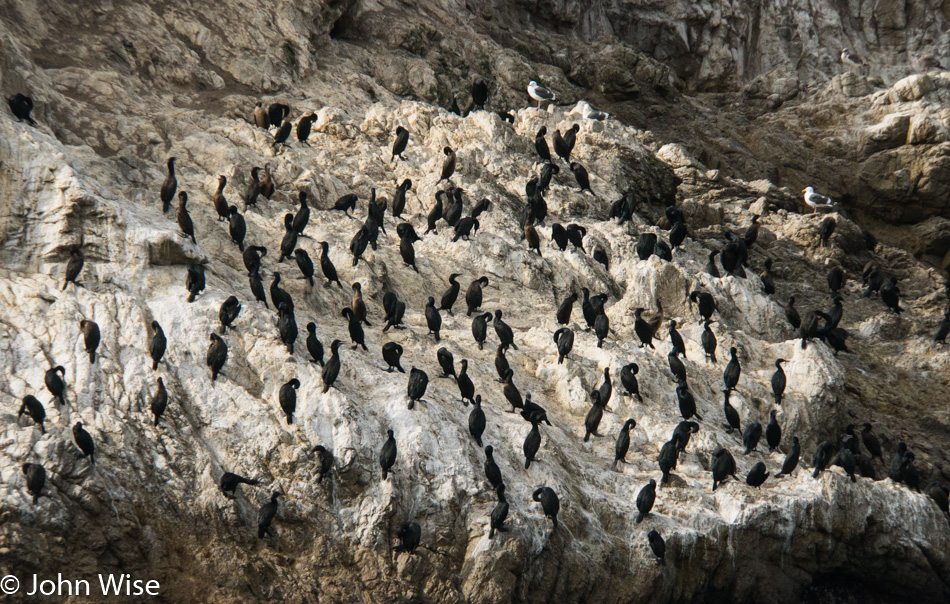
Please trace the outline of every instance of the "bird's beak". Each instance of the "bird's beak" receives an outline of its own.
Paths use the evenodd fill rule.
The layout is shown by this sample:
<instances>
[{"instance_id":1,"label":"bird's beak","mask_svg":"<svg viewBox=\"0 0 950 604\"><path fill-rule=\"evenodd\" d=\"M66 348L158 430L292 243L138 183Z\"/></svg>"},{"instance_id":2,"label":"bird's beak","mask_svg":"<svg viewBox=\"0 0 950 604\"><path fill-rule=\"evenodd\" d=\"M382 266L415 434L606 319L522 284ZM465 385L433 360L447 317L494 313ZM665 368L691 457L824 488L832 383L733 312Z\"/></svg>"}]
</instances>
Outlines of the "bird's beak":
<instances>
[{"instance_id":1,"label":"bird's beak","mask_svg":"<svg viewBox=\"0 0 950 604\"><path fill-rule=\"evenodd\" d=\"M803 193L804 193L807 191L803 189L803 190L800 191Z\"/></svg>"}]
</instances>

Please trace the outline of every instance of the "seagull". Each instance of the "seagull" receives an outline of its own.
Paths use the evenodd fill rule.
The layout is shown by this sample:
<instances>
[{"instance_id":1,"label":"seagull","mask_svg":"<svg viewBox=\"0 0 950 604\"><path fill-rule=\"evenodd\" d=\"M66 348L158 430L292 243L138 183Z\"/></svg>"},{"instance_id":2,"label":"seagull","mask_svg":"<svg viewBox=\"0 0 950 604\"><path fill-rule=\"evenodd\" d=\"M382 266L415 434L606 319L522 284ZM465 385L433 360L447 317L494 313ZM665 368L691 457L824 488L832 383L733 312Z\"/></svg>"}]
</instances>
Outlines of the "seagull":
<instances>
[{"instance_id":1,"label":"seagull","mask_svg":"<svg viewBox=\"0 0 950 604\"><path fill-rule=\"evenodd\" d=\"M537 109L540 110L542 101L552 101L556 99L556 96L554 92L538 85L535 81L531 81L528 86L527 91L530 97L538 102L538 106Z\"/></svg>"},{"instance_id":2,"label":"seagull","mask_svg":"<svg viewBox=\"0 0 950 604\"><path fill-rule=\"evenodd\" d=\"M813 188L810 186L803 190L805 203L817 213L819 208L825 209L833 207L836 203L828 197L815 192Z\"/></svg>"},{"instance_id":3,"label":"seagull","mask_svg":"<svg viewBox=\"0 0 950 604\"><path fill-rule=\"evenodd\" d=\"M583 118L587 119L601 121L605 120L609 118L609 114L605 112L593 109L591 107L585 100L582 107Z\"/></svg>"},{"instance_id":4,"label":"seagull","mask_svg":"<svg viewBox=\"0 0 950 604\"><path fill-rule=\"evenodd\" d=\"M849 72L853 72L853 68L862 68L865 66L862 60L856 55L852 54L850 50L844 47L841 52L840 58L843 63L849 66Z\"/></svg>"}]
</instances>

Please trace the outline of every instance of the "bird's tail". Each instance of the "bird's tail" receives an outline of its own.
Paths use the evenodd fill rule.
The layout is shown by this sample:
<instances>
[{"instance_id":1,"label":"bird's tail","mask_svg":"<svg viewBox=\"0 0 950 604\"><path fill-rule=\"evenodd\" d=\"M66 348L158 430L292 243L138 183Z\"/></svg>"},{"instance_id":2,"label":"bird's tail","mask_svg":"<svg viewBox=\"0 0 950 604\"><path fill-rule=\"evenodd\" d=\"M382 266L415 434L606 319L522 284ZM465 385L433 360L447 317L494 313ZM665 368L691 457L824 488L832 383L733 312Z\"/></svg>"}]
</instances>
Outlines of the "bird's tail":
<instances>
[{"instance_id":1,"label":"bird's tail","mask_svg":"<svg viewBox=\"0 0 950 604\"><path fill-rule=\"evenodd\" d=\"M90 352L89 350L90 363L94 365L96 358L96 354L95 350L91 350Z\"/></svg>"}]
</instances>

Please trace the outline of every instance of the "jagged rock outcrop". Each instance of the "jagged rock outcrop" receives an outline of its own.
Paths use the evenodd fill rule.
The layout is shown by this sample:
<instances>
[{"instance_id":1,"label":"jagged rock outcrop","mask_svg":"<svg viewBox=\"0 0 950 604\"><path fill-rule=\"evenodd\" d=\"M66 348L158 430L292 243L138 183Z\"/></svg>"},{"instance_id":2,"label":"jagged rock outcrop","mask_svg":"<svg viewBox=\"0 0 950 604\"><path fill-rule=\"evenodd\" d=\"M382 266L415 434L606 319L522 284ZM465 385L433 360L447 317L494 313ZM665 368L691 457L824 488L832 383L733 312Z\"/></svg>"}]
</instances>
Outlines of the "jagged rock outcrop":
<instances>
[{"instance_id":1,"label":"jagged rock outcrop","mask_svg":"<svg viewBox=\"0 0 950 604\"><path fill-rule=\"evenodd\" d=\"M833 131L842 108L861 107L855 123L888 124L866 135L867 169L885 153L903 150L939 170L942 75L916 99L901 91L927 88L909 81L864 97L845 97L831 84L817 93L800 79L762 79L744 107L723 107L676 92L677 80L698 88L733 85L736 70L734 13L710 6L671 2L648 20L639 2L615 6L493 4L470 9L436 3L425 11L394 4L321 3L123 5L95 9L83 31L74 31L74 8L50 1L15 5L0 20L0 89L29 91L37 101L37 129L0 114L0 573L50 576L67 567L79 579L114 570L161 581L163 597L175 601L671 601L796 601L810 585L843 587L881 598L940 602L950 597L950 522L928 497L886 480L850 479L837 467L811 478L811 456L820 440L838 441L846 424L873 421L886 453L873 465L880 478L901 439L913 447L924 481L950 478L947 434L950 355L929 340L948 299L939 273L913 256L947 253L942 222L920 227L923 248L885 243L869 252L857 222L858 199L839 204L831 247L818 247L819 215L802 215L794 174L821 170L814 159L847 147L840 141L801 151L782 178L769 178L769 158L794 147L794 135L760 140L723 124L759 102L783 102L764 129L810 114L813 128ZM469 364L510 500L509 531L489 541L486 526L494 503L455 383L441 378L422 309L428 296L441 296L453 271L463 285L487 275L484 310L503 310L520 349L507 353L519 389L549 410L537 463L525 470L521 446L530 424L508 410L493 364L495 333L479 351L464 313L443 314L442 344ZM252 165L271 168L278 192L246 212L248 242L267 246L265 285L280 271L301 329L312 320L324 345L349 338L340 310L350 304L349 284L360 281L368 308L367 351L341 347L342 373L328 394L300 336L293 356L280 341L274 311L253 300L241 257L210 203L220 174L227 176L226 199L240 208ZM348 247L373 189L391 201L397 184L412 178L404 216L422 234L447 144L459 155L454 182L465 190L465 213L482 197L493 202L471 239L456 241L445 223L415 245L417 272L401 261L391 213L378 245L353 267ZM661 308L686 339L688 381L704 420L647 519L635 524L637 492L657 471L657 452L679 422L665 334L651 351L636 346L633 311ZM594 195L581 192L564 162L546 197L551 215L541 229L541 256L528 248L518 227L526 183L540 168L532 141L539 127L562 130L583 123L573 157L589 169ZM837 263L849 274L844 320L852 353L838 355L817 339L803 348L778 305L794 294L802 311L830 307L825 275ZM746 425L776 409L784 432L781 451L745 454L722 425L722 373L730 346L739 348L744 374L731 400ZM301 246L316 260L323 240L346 288L306 284L292 261L277 262L284 213L295 211L298 191L308 191L314 211ZM575 350L559 365L551 337L560 300L582 287L607 294L611 333L601 349L574 306ZM802 439L804 468L756 489L731 480L711 493L710 453L722 445L736 455L741 479L757 460L776 474L791 436ZM746 278L713 278L702 270L710 250L723 248L725 229L743 232L755 213L762 225ZM272 133L254 126L249 114L258 98L290 104L292 117L317 113L310 140L275 149ZM636 258L639 233L669 234L656 224L671 202L683 209L692 235L671 261ZM222 377L212 385L205 361L209 333L219 330L218 308L232 293L242 301ZM198 244L185 239L158 196L168 156L178 157L178 188L188 191ZM900 279L904 315L886 315L880 298L861 296L860 271L872 259ZM379 347L388 341L404 347L403 367L422 367L431 379L424 401L407 410L406 375L385 373ZM698 287L716 296L719 363L704 363L697 313L685 296ZM491 110L461 118L440 108L476 74L492 76ZM589 252L599 243L610 256L607 268L578 250L558 251L549 240L551 221L583 225ZM614 377L614 392L596 438L583 444L583 421L606 367ZM585 123L573 103L587 96L607 100L632 122ZM533 77L545 78L566 104L543 111L525 107L524 84ZM878 40L919 22L876 7L862 7ZM391 290L407 303L406 329L382 332L382 297ZM256 511L274 489L284 493L269 539L256 539ZM529 496L540 485L555 488L562 504L556 531ZM421 524L423 550L393 554L397 528L409 518ZM49 475L44 495L34 506L20 468L25 462L42 463ZM612 471L614 439L627 417L636 419L627 465ZM78 329L81 318L97 321L103 334L96 364L89 364ZM77 454L70 428L81 419L97 443L95 467ZM399 448L393 476L381 482L376 458L390 428ZM35 394L47 408L45 434L16 411L26 394ZM787 359L788 390L782 407L773 406L769 380L778 357ZM62 364L68 403L56 406L43 386L46 369ZM160 322L170 345L157 372L148 353L149 324ZM627 191L635 196L638 212L624 225L607 220L609 205ZM79 282L62 290L65 264L73 245L81 245L87 260ZM217 485L224 470L262 480L226 500ZM292 378L301 380L293 425L278 406L278 388ZM186 304L185 266L204 264L208 288ZM636 361L644 402L621 395L619 371ZM156 428L148 404L160 375L169 391L169 410ZM655 528L667 539L667 565L656 565L644 535ZM405 158L392 163L389 153L397 124L412 131ZM317 483L316 444L334 451L332 476ZM349 191L360 195L355 220L328 208ZM777 293L767 297L757 275L766 259L773 260ZM758 32L779 32L784 21L763 4ZM790 56L771 49L758 62L787 63ZM871 189L891 182L858 175ZM513 126L493 112L511 110Z\"/></svg>"}]
</instances>

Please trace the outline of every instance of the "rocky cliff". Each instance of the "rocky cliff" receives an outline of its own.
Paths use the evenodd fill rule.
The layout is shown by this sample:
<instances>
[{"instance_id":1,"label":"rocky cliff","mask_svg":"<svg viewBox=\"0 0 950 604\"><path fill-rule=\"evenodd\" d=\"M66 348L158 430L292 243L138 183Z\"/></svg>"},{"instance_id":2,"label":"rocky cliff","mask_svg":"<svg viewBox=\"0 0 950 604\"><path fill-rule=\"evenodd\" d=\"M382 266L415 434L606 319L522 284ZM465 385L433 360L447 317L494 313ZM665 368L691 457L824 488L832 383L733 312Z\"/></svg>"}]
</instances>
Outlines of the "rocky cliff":
<instances>
[{"instance_id":1,"label":"rocky cliff","mask_svg":"<svg viewBox=\"0 0 950 604\"><path fill-rule=\"evenodd\" d=\"M928 53L947 65L947 4L938 2L611 3L113 2L82 8L51 0L5 3L0 23L0 90L34 97L36 128L0 113L0 572L21 578L120 572L160 581L168 601L827 601L831 598L941 602L950 598L950 522L929 497L884 478L899 440L911 445L924 484L950 479L949 354L931 340L947 301L941 269L950 244L947 232L948 73L917 60ZM548 410L538 462L525 471L522 444L531 426L509 409L493 364L498 340L491 326L484 350L475 343L462 299L443 319L441 344L426 332L425 299L440 297L454 271L463 287L485 275L484 311L503 310L519 348L507 353L517 387ZM388 211L379 241L354 267L348 244L365 216L372 191L392 202L398 184L411 178L404 217L421 236L437 192L445 145L455 149L466 216L479 199L491 200L475 235L458 241L444 222L415 245L417 272L401 259L396 219ZM657 455L679 422L665 323L655 350L639 348L632 314L639 306L676 320L686 343L688 381L703 419L647 519L635 523L637 493L658 471ZM594 194L580 192L566 163L552 181L539 254L528 249L519 226L527 183L542 167L532 144L539 127L563 131L581 124L573 157L588 169ZM279 338L275 311L254 300L240 254L211 203L220 175L228 179L223 194L245 214L249 243L268 247L262 271L266 288L279 270L302 334L291 356ZM488 517L495 504L455 381L439 377L438 346L467 361L510 501L509 532L488 540ZM831 307L825 276L833 265L847 272L843 325L851 352L838 354L817 339L803 349L780 306L793 294L802 313ZM838 443L845 426L869 421L881 440L885 459L872 461L878 479L849 479L837 466L812 479L812 454L822 440ZM731 399L745 426L776 411L784 436L778 451L749 453L722 425L722 376L731 346L738 348L743 374ZM302 281L293 259L277 262L285 213L296 211L298 192L308 192L314 212L299 246L316 261L325 240L344 287ZM553 339L559 302L581 288L606 293L610 333L601 349L575 304L573 352L559 365ZM757 214L761 227L743 278L705 273L707 254L724 247L726 231L744 232ZM317 115L308 142L274 146L274 132L253 124L255 102L289 104L292 120ZM213 385L204 359L221 303L233 294L242 302L222 376ZM641 233L670 237L661 220L672 202L684 213L690 236L670 261L636 254ZM159 192L168 156L178 159L178 188L188 192L197 244L181 236L172 211L163 216ZM860 274L869 261L899 279L904 314L891 316L878 296L863 297ZM342 371L329 393L303 342L311 320L324 346L341 339ZM431 379L424 400L408 410L407 375L387 372L379 348L390 341L403 346L402 366L422 368ZM697 288L715 297L719 362L704 362L697 311L686 299ZM799 190L810 183L839 200L830 247L818 243L822 215L804 214ZM357 281L368 306L367 351L352 349L343 310ZM615 382L598 436L583 443L585 417L607 367ZM245 212L241 201L253 166L269 166L277 193ZM475 75L490 83L489 109L461 117L445 111L455 94L464 108ZM723 446L736 456L739 476L711 492L710 454ZM392 291L406 303L405 329L383 331L383 296ZM551 222L583 226L585 251L553 246ZM274 490L284 494L269 538L257 539L257 512ZM540 486L553 487L562 505L556 530L530 496ZM557 91L559 105L537 112L523 90L531 78ZM400 525L417 521L423 544L413 555L392 552ZM399 449L393 476L382 482L376 456L392 428ZM42 498L34 505L21 470L24 463L42 464L48 477ZM300 381L295 421L288 424L278 404L278 389L293 377ZM614 440L626 419L635 419L627 465L613 470ZM184 300L187 265L205 265L208 285L191 305ZM786 401L774 406L769 381L776 358L788 359ZM79 320L95 320L103 334L94 365L85 354ZM161 323L170 345L157 371L148 353L152 320ZM217 485L226 470L261 480L227 500ZM617 375L627 363L637 362L643 402L624 394ZM96 442L96 465L79 455L71 431L80 420ZM45 372L63 365L67 403L56 404L44 386ZM801 439L803 467L774 480L794 435ZM18 411L24 395L38 397L46 409L45 432ZM148 408L160 376L169 391L169 408L157 427ZM61 287L72 246L86 256L79 286ZM637 203L631 222L609 220L610 204L626 193ZM849 72L835 60L843 45L863 54L868 69ZM600 124L581 118L581 98L620 116ZM317 483L316 444L335 453L332 475ZM645 537L653 529L667 540L666 566L658 566ZM396 126L412 133L403 160L389 161ZM758 460L774 475L756 490L743 480ZM356 219L330 209L339 196L357 193ZM759 274L772 260L776 292L766 296ZM597 246L607 253L607 267L591 257ZM869 250L863 228L882 242Z\"/></svg>"}]
</instances>

